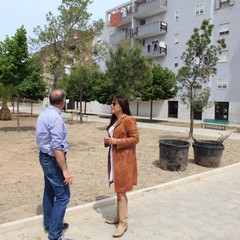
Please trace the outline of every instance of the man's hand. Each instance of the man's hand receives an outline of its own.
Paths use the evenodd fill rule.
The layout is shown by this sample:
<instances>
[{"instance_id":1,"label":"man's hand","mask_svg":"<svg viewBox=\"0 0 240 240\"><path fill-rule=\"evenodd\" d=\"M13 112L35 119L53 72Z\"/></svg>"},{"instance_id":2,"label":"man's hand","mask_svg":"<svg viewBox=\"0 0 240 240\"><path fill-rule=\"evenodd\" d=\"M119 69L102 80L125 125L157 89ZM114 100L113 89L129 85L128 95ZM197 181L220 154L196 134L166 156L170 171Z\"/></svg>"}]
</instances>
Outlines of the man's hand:
<instances>
[{"instance_id":1,"label":"man's hand","mask_svg":"<svg viewBox=\"0 0 240 240\"><path fill-rule=\"evenodd\" d=\"M64 184L67 185L72 184L72 177L68 169L65 158L65 155L63 151L55 149L54 152L57 162L63 173L64 179Z\"/></svg>"},{"instance_id":2,"label":"man's hand","mask_svg":"<svg viewBox=\"0 0 240 240\"><path fill-rule=\"evenodd\" d=\"M69 171L68 170L64 170L63 173L65 179L64 182L65 185L69 185L72 184L73 180L72 182L72 177Z\"/></svg>"}]
</instances>

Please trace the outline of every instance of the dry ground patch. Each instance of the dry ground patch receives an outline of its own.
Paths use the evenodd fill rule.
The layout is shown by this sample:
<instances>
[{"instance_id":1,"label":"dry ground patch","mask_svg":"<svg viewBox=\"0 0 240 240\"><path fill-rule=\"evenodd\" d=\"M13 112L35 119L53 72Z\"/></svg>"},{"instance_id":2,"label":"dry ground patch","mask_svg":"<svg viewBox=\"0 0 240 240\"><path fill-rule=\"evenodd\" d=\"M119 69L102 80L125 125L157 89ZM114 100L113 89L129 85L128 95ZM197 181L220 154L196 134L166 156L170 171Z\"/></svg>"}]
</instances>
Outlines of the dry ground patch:
<instances>
[{"instance_id":1,"label":"dry ground patch","mask_svg":"<svg viewBox=\"0 0 240 240\"><path fill-rule=\"evenodd\" d=\"M42 214L43 174L38 159L38 151L35 141L35 131L36 117L20 116L20 132L17 131L15 117L10 121L0 121L0 137L1 141L0 154L1 158L0 163L0 174L1 178L0 187L0 223L3 223L37 215ZM107 177L107 150L103 145L103 139L106 133L105 128L107 124L89 121L82 124L77 123L67 124L68 131L69 151L67 156L69 168L74 177L74 182L71 188L71 200L69 206L70 207L108 197L115 195L113 187L109 188ZM139 128L140 137L140 141L137 146L138 168L138 186L134 188L135 190L152 186L209 170L209 168L199 166L194 163L192 146L189 150L189 163L187 169L182 172L175 172L165 171L159 168L159 145L158 140L161 138L171 137L187 138L187 134L174 133L165 131L154 130ZM225 148L220 167L238 162L239 145L239 141L228 139L224 141ZM203 138L199 136L194 136L198 139Z\"/></svg>"}]
</instances>

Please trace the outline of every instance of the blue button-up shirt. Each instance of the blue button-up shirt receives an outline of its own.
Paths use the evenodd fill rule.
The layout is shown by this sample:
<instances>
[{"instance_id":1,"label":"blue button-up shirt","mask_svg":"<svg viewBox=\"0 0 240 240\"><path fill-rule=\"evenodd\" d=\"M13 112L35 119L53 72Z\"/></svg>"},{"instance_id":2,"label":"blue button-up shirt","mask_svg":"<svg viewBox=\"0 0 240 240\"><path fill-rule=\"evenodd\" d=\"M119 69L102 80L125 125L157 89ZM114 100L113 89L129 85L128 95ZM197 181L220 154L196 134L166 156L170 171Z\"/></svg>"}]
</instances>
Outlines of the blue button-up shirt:
<instances>
[{"instance_id":1,"label":"blue button-up shirt","mask_svg":"<svg viewBox=\"0 0 240 240\"><path fill-rule=\"evenodd\" d=\"M37 120L36 129L36 142L39 148L39 150L51 156L54 156L54 149L59 150L66 152L67 152L68 148L67 137L67 131L66 126L62 118L61 114L61 110L51 105L49 105L49 107L45 109L45 110L41 112Z\"/></svg>"}]
</instances>

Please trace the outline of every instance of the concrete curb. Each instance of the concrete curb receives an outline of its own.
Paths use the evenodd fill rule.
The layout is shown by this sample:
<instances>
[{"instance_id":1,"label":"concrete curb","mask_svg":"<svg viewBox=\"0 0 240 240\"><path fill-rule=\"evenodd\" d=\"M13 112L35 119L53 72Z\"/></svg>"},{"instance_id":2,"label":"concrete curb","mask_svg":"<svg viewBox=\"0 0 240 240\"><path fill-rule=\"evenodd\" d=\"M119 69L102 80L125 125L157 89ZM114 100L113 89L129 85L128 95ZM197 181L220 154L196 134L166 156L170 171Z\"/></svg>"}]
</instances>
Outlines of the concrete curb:
<instances>
[{"instance_id":1,"label":"concrete curb","mask_svg":"<svg viewBox=\"0 0 240 240\"><path fill-rule=\"evenodd\" d=\"M143 196L149 192L156 191L163 191L195 181L198 181L212 175L219 174L224 171L224 172L236 167L236 166L240 166L240 163L236 163L231 165L215 169L212 169L208 171L187 177L176 180L166 183L161 184L151 187L142 189L128 193L128 198L131 199ZM43 219L43 215L36 216L19 220L2 224L0 224L0 233L5 233L19 229L28 227L33 228L34 226L38 226L42 224ZM67 209L66 216L71 216L77 214L83 214L95 209L103 208L115 204L116 200L116 197L110 197L108 198L89 203Z\"/></svg>"}]
</instances>

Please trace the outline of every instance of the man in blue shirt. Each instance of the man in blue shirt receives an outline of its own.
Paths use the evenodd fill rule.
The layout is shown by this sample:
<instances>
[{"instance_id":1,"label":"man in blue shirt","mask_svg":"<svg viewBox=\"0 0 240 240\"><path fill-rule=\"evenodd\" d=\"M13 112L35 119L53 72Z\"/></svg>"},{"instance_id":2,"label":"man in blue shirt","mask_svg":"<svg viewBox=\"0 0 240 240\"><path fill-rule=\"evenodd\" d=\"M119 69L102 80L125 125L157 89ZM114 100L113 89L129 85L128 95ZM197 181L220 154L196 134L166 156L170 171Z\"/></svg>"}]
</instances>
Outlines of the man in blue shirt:
<instances>
[{"instance_id":1,"label":"man in blue shirt","mask_svg":"<svg viewBox=\"0 0 240 240\"><path fill-rule=\"evenodd\" d=\"M65 213L70 197L70 190L69 185L72 184L72 177L68 169L66 159L66 154L68 150L67 135L67 131L66 126L62 118L61 113L65 105L66 93L60 89L55 89L50 93L49 100L50 104L48 108L41 112L37 120L36 131L36 142L39 148L39 160L43 170L45 187L44 185L43 204L44 226L46 231L49 231L48 236L49 240L65 240L69 239L62 235L62 230L68 227L68 224L63 222Z\"/></svg>"}]
</instances>

